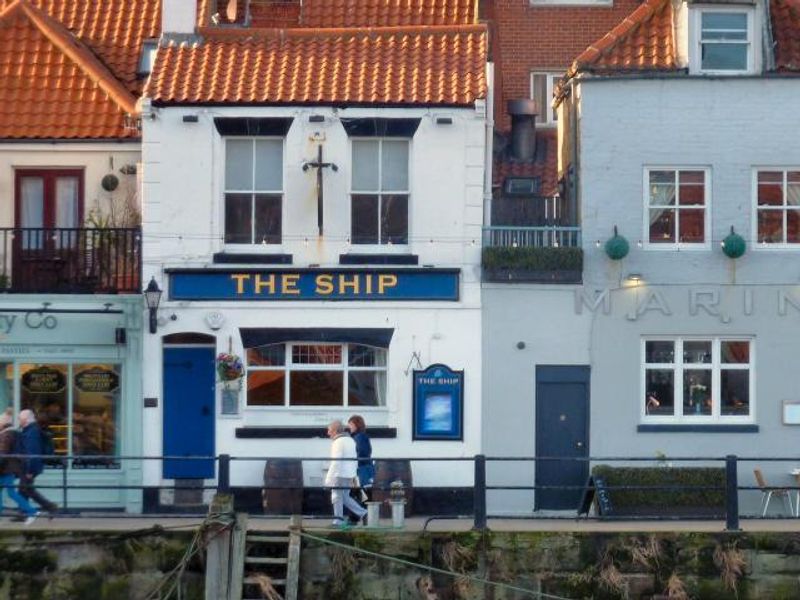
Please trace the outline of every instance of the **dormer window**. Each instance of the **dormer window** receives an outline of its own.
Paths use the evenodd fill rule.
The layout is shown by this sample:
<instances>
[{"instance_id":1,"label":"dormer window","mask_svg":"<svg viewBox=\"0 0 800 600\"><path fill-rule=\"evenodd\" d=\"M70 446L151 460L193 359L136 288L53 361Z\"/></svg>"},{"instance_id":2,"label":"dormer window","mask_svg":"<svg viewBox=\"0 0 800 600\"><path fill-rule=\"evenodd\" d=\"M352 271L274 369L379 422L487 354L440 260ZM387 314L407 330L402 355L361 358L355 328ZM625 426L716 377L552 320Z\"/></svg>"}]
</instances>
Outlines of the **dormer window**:
<instances>
[{"instance_id":1,"label":"dormer window","mask_svg":"<svg viewBox=\"0 0 800 600\"><path fill-rule=\"evenodd\" d=\"M142 48L137 69L138 76L144 77L148 76L152 71L158 48L158 40L144 40L142 43Z\"/></svg>"},{"instance_id":2,"label":"dormer window","mask_svg":"<svg viewBox=\"0 0 800 600\"><path fill-rule=\"evenodd\" d=\"M706 74L740 74L749 73L754 70L753 11L741 8L715 8L697 9L694 31L694 50L692 60L695 72Z\"/></svg>"}]
</instances>

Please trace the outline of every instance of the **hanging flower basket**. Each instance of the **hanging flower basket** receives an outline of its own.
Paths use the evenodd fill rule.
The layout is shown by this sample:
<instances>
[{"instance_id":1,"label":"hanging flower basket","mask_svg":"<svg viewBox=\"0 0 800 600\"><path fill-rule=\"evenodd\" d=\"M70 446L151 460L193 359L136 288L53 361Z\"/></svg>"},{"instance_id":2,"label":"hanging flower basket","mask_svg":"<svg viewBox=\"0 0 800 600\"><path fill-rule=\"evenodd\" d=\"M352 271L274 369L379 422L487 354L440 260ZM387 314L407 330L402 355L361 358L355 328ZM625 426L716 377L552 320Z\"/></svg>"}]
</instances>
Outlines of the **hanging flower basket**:
<instances>
[{"instance_id":1,"label":"hanging flower basket","mask_svg":"<svg viewBox=\"0 0 800 600\"><path fill-rule=\"evenodd\" d=\"M236 355L228 353L220 353L217 357L216 362L217 372L219 377L222 382L234 382L239 380L243 377L244 371L243 364L241 358Z\"/></svg>"}]
</instances>

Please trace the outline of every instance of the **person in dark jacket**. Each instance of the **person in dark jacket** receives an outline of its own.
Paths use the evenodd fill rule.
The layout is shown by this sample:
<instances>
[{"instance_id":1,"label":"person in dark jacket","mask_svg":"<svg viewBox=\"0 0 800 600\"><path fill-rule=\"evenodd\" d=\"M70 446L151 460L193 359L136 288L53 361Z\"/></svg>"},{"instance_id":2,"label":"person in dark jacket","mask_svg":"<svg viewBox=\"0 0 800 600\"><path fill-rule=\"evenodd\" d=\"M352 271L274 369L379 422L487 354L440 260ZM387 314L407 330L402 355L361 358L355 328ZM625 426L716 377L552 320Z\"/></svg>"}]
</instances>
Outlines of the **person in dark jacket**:
<instances>
[{"instance_id":1,"label":"person in dark jacket","mask_svg":"<svg viewBox=\"0 0 800 600\"><path fill-rule=\"evenodd\" d=\"M38 514L35 508L28 502L26 498L17 492L15 482L21 471L21 461L17 458L7 456L15 453L15 444L17 433L13 426L13 418L11 413L7 411L0 415L0 508L3 504L2 499L3 489L7 490L9 496L17 505L22 514L26 524L32 523Z\"/></svg>"},{"instance_id":2,"label":"person in dark jacket","mask_svg":"<svg viewBox=\"0 0 800 600\"><path fill-rule=\"evenodd\" d=\"M26 499L31 499L52 514L58 510L58 506L40 494L34 487L35 478L43 471L43 461L42 456L43 450L41 429L32 410L26 409L19 412L19 421L21 430L17 436L16 454L26 455L22 462L19 491Z\"/></svg>"},{"instance_id":3,"label":"person in dark jacket","mask_svg":"<svg viewBox=\"0 0 800 600\"><path fill-rule=\"evenodd\" d=\"M364 419L359 415L352 415L348 421L348 426L356 445L356 451L358 459L358 463L357 474L360 488L363 493L362 497L366 497L366 501L370 501L372 496L372 487L375 474L375 469L373 461L371 460L372 450L370 439L366 432L366 425Z\"/></svg>"}]
</instances>

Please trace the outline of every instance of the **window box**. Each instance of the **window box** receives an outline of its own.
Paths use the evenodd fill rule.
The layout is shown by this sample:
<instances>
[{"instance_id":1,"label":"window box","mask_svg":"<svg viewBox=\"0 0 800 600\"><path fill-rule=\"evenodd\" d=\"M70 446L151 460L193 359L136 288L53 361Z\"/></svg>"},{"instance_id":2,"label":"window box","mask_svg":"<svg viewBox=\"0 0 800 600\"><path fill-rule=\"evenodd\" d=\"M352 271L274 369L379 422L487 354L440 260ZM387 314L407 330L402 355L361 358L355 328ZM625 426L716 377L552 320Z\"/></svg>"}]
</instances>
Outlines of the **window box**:
<instances>
[{"instance_id":1,"label":"window box","mask_svg":"<svg viewBox=\"0 0 800 600\"><path fill-rule=\"evenodd\" d=\"M582 277L583 255L581 248L567 247L491 247L483 249L483 281L494 282L570 283L580 283Z\"/></svg>"}]
</instances>

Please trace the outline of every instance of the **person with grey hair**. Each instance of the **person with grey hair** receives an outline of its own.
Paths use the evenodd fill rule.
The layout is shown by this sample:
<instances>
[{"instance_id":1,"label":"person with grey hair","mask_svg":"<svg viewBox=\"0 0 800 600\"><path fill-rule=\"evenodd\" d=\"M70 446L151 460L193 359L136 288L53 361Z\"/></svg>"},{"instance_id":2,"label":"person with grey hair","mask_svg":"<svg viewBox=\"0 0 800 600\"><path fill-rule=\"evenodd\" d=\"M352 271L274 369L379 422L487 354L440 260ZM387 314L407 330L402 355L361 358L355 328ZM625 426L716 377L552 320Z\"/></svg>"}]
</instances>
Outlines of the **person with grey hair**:
<instances>
[{"instance_id":1,"label":"person with grey hair","mask_svg":"<svg viewBox=\"0 0 800 600\"><path fill-rule=\"evenodd\" d=\"M42 473L44 464L42 457L43 451L42 432L40 427L36 421L36 417L33 411L29 409L25 409L19 412L20 431L17 436L16 453L25 456L22 462L19 491L26 499L34 501L51 514L58 510L58 506L46 498L34 488L35 477Z\"/></svg>"},{"instance_id":2,"label":"person with grey hair","mask_svg":"<svg viewBox=\"0 0 800 600\"><path fill-rule=\"evenodd\" d=\"M328 425L327 434L332 441L330 458L332 459L325 478L325 486L331 488L331 500L334 518L333 525L341 527L346 525L344 518L344 507L346 507L361 520L365 517L367 511L362 507L349 495L349 491L352 486L357 473L357 456L355 443L348 433L346 428L340 420L335 420Z\"/></svg>"},{"instance_id":3,"label":"person with grey hair","mask_svg":"<svg viewBox=\"0 0 800 600\"><path fill-rule=\"evenodd\" d=\"M15 479L20 476L21 466L21 461L17 458L11 456L15 451L17 433L13 426L13 413L9 409L0 415L0 507L2 507L2 493L4 489L8 492L9 497L15 502L22 514L21 518L27 525L33 523L38 515L36 509L16 490Z\"/></svg>"}]
</instances>

